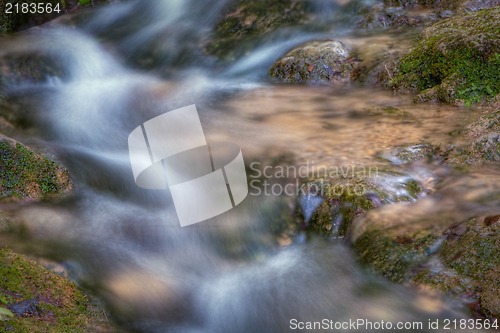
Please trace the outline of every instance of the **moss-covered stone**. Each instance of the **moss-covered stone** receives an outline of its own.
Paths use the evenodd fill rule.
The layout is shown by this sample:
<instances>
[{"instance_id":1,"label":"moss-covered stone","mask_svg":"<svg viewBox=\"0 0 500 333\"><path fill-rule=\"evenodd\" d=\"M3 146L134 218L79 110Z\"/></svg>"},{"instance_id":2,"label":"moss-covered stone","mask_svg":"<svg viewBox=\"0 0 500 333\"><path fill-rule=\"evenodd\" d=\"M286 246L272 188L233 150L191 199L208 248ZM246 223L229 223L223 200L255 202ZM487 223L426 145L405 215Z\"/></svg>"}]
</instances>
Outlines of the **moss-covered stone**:
<instances>
[{"instance_id":1,"label":"moss-covered stone","mask_svg":"<svg viewBox=\"0 0 500 333\"><path fill-rule=\"evenodd\" d=\"M270 32L282 27L291 26L305 20L306 6L303 1L293 0L279 0L275 1L257 0L238 0L230 5L215 27L215 33L212 39L206 47L208 53L227 59L233 59L247 52L255 43L257 37L261 37Z\"/></svg>"},{"instance_id":2,"label":"moss-covered stone","mask_svg":"<svg viewBox=\"0 0 500 333\"><path fill-rule=\"evenodd\" d=\"M307 187L311 190L316 191L321 187L321 196L323 201L316 209L309 222L312 230L326 236L343 237L350 223L354 218L370 209L374 208L376 204L365 194L367 182L345 179L338 179L335 181L329 181L327 184L319 181L308 183ZM312 194L308 193L306 196Z\"/></svg>"},{"instance_id":3,"label":"moss-covered stone","mask_svg":"<svg viewBox=\"0 0 500 333\"><path fill-rule=\"evenodd\" d=\"M103 311L93 304L89 300L77 287L74 283L54 273L47 270L42 266L34 261L4 248L0 250L0 309L10 309L13 313L17 313L15 317L4 316L3 321L0 316L0 331L5 332L31 333L88 332L114 332Z\"/></svg>"},{"instance_id":4,"label":"moss-covered stone","mask_svg":"<svg viewBox=\"0 0 500 333\"><path fill-rule=\"evenodd\" d=\"M341 176L325 180L311 180L302 187L302 195L298 201L304 206L303 200L313 197L320 197L323 201L314 211L309 222L312 230L329 237L344 237L353 220L359 216L374 208L390 203L415 200L425 189L415 180L396 173L379 172L378 168L373 167L366 173L364 168L353 177L345 177Z\"/></svg>"},{"instance_id":5,"label":"moss-covered stone","mask_svg":"<svg viewBox=\"0 0 500 333\"><path fill-rule=\"evenodd\" d=\"M300 46L290 51L273 64L269 72L270 76L281 81L288 83L349 83L354 75L359 62L356 58L351 56L349 52L341 42L337 41L313 41Z\"/></svg>"},{"instance_id":6,"label":"moss-covered stone","mask_svg":"<svg viewBox=\"0 0 500 333\"><path fill-rule=\"evenodd\" d=\"M439 260L445 266L439 269L424 267L411 276L412 283L418 286L425 285L440 291L445 291L457 296L469 296L476 310L490 317L500 318L500 286L498 282L500 278L500 214L486 217L476 217L457 225L453 226L445 233L446 237L439 251Z\"/></svg>"},{"instance_id":7,"label":"moss-covered stone","mask_svg":"<svg viewBox=\"0 0 500 333\"><path fill-rule=\"evenodd\" d=\"M500 23L500 7L458 15L436 23L424 31L417 45L404 56L399 63L398 72L391 82L395 89L416 92L420 94L415 101L422 101L435 100L450 103L461 103L470 104L492 99L500 93Z\"/></svg>"},{"instance_id":8,"label":"moss-covered stone","mask_svg":"<svg viewBox=\"0 0 500 333\"><path fill-rule=\"evenodd\" d=\"M395 282L401 283L406 279L411 269L427 259L428 249L436 241L437 237L430 232L426 230L410 232L402 232L395 235L391 231L374 229L366 231L353 245L358 254L361 263L369 266L386 277Z\"/></svg>"},{"instance_id":9,"label":"moss-covered stone","mask_svg":"<svg viewBox=\"0 0 500 333\"><path fill-rule=\"evenodd\" d=\"M61 166L43 156L36 153L20 143L8 138L0 136L0 200L40 199L47 195L59 193L70 189L72 186L67 170Z\"/></svg>"}]
</instances>

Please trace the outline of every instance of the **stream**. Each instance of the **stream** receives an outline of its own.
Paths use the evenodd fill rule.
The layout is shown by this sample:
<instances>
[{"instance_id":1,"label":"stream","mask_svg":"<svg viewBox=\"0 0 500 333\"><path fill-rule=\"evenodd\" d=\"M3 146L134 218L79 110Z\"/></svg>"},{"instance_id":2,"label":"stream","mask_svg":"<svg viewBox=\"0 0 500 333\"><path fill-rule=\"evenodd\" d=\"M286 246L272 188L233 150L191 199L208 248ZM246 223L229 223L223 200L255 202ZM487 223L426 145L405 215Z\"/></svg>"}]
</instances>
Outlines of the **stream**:
<instances>
[{"instance_id":1,"label":"stream","mask_svg":"<svg viewBox=\"0 0 500 333\"><path fill-rule=\"evenodd\" d=\"M4 133L29 146L41 148L67 167L75 185L71 194L58 199L25 204L5 203L1 207L9 216L25 224L26 231L1 234L0 240L21 251L63 262L73 278L102 301L119 324L129 332L291 332L293 323L329 320L340 322L361 319L374 322L424 322L424 329L392 329L396 332L420 331L437 332L426 327L428 320L469 317L458 300L420 292L406 286L394 284L358 265L352 249L344 239L328 239L296 229L284 239L275 231L287 229L284 215L292 217L298 208L295 195L251 191L244 202L224 214L181 229L169 190L144 190L134 183L126 141L131 131L145 121L171 110L195 103L208 141L230 141L241 147L247 168L253 163L273 168L277 165L311 168L393 168L395 163L379 157L395 146L428 142L446 148L457 140L451 134L478 116L468 109L438 104L414 104L408 95L393 95L391 91L360 87L302 86L275 84L266 75L273 62L292 47L312 39L338 38L349 46L370 45L382 39L396 41L404 36L383 33L361 36L355 32L349 14L340 12L335 1L316 0L318 13L324 13L311 29L290 28L277 31L240 59L223 66L201 50L226 1L166 1L126 1L62 17L43 26L0 40L0 56L19 53L46 57L57 63L62 74L37 82L13 82L8 88L9 100L24 126ZM432 179L439 195L424 195L414 202L392 204L403 209L382 209L388 220L434 211L427 219L439 219L445 209L447 218L459 220L497 210L500 205L500 169L496 167L473 168L464 172L424 163L398 166L404 174L426 181ZM402 116L393 116L374 111L397 107ZM362 325L357 332L374 331Z\"/></svg>"}]
</instances>

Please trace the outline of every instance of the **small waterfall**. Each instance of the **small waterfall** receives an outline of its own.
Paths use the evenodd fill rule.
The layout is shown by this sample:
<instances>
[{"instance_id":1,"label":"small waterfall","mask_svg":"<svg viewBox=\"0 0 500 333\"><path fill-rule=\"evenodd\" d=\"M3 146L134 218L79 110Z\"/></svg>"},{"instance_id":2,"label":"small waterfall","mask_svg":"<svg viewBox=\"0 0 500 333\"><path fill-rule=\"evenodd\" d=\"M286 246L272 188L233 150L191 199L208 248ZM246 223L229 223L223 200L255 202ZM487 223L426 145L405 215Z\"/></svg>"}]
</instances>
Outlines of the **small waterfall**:
<instances>
[{"instance_id":1,"label":"small waterfall","mask_svg":"<svg viewBox=\"0 0 500 333\"><path fill-rule=\"evenodd\" d=\"M295 198L252 196L234 210L215 219L185 228L179 228L169 191L139 189L133 181L127 149L127 138L130 132L145 121L166 112L186 105L197 104L207 137L230 139L242 146L250 159L267 159L268 148L298 152L300 161L323 158L332 165L342 165L349 158L387 166L374 157L373 147L391 141L404 141L399 135L407 129L405 120L382 117L378 125L370 118L353 116L371 102L405 104L407 99L378 91L317 89L271 86L266 80L268 67L288 49L311 39L345 36L353 31L350 15L356 6L369 6L377 1L309 0L311 11L320 18L303 26L279 29L259 40L248 53L232 62L217 61L202 50L213 31L213 27L229 4L228 0L200 1L121 1L73 19L78 23L76 28L55 25L17 37L18 41L7 41L0 54L45 54L61 68L62 75L51 75L37 82L10 82L7 88L10 100L24 106L23 116L32 122L18 135L46 145L67 167L77 186L71 198L60 202L35 204L14 208L12 213L42 239L66 245L70 250L58 256L73 264L80 280L91 286L125 328L141 332L287 332L293 321L346 321L357 318L375 321L421 321L444 316L455 318L461 315L459 307L438 297L439 311L430 311L420 304L423 296L371 274L357 264L351 250L341 241L326 240L308 235L308 241L283 244L277 239L285 234L293 216ZM447 136L455 113L444 107L438 110L444 124L421 126L410 133L414 138ZM307 222L324 199L303 197L300 202ZM407 180L394 176L381 185L389 187Z\"/></svg>"}]
</instances>

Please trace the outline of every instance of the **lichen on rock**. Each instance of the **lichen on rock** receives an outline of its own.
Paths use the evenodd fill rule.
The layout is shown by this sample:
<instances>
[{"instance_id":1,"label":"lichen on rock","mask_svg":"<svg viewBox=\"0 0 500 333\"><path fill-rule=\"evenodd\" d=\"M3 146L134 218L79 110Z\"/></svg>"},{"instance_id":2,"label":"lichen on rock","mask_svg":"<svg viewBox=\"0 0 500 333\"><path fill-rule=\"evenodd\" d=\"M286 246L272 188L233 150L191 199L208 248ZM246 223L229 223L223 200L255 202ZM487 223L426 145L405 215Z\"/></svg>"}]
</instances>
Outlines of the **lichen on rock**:
<instances>
[{"instance_id":1,"label":"lichen on rock","mask_svg":"<svg viewBox=\"0 0 500 333\"><path fill-rule=\"evenodd\" d=\"M64 192L72 188L72 183L69 178L69 173L64 167L35 152L22 144L6 137L0 135L0 200L39 200L48 195Z\"/></svg>"}]
</instances>

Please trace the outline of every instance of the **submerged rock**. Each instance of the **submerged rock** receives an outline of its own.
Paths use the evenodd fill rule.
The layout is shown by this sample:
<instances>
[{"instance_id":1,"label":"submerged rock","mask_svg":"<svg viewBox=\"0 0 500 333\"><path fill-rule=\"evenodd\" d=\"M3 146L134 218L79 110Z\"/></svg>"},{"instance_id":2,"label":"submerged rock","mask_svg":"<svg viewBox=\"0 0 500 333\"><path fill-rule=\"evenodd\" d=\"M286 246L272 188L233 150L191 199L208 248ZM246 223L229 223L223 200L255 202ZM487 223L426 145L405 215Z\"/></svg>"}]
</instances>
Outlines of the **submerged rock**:
<instances>
[{"instance_id":1,"label":"submerged rock","mask_svg":"<svg viewBox=\"0 0 500 333\"><path fill-rule=\"evenodd\" d=\"M410 91L419 93L415 100L419 102L433 100L456 104L468 104L491 100L500 93L500 23L500 7L458 15L436 23L423 31L421 38L415 47L406 54L400 61L397 74L390 82L395 89L402 91Z\"/></svg>"},{"instance_id":2,"label":"submerged rock","mask_svg":"<svg viewBox=\"0 0 500 333\"><path fill-rule=\"evenodd\" d=\"M346 48L340 41L313 41L300 46L290 51L273 64L269 72L270 76L284 82L291 83L347 83L351 82L356 73L357 66L359 62Z\"/></svg>"},{"instance_id":3,"label":"submerged rock","mask_svg":"<svg viewBox=\"0 0 500 333\"><path fill-rule=\"evenodd\" d=\"M394 147L390 151L380 154L381 157L388 160L394 164L398 165L405 164L415 161L422 160L431 160L436 156L438 152L438 148L433 146L429 144L418 144L414 145L409 145Z\"/></svg>"},{"instance_id":4,"label":"submerged rock","mask_svg":"<svg viewBox=\"0 0 500 333\"><path fill-rule=\"evenodd\" d=\"M495 162L500 161L500 112L494 108L474 122L468 125L461 131L464 135L463 142L446 153L445 157L448 163L459 166L462 165L479 164L487 162Z\"/></svg>"},{"instance_id":5,"label":"submerged rock","mask_svg":"<svg viewBox=\"0 0 500 333\"><path fill-rule=\"evenodd\" d=\"M402 7L388 7L381 4L374 6L360 24L360 26L368 30L376 30L393 28L398 29L411 27L420 25L437 20L441 16L433 12L429 12L423 13L410 11Z\"/></svg>"},{"instance_id":6,"label":"submerged rock","mask_svg":"<svg viewBox=\"0 0 500 333\"><path fill-rule=\"evenodd\" d=\"M13 52L0 57L0 94L3 87L8 87L14 85L40 83L56 77L61 78L68 76L62 65L55 60L53 56L42 54L35 54L24 52ZM10 44L6 44L7 48Z\"/></svg>"},{"instance_id":7,"label":"submerged rock","mask_svg":"<svg viewBox=\"0 0 500 333\"><path fill-rule=\"evenodd\" d=\"M305 2L296 0L280 0L276 1L256 0L239 0L230 4L223 16L216 25L215 29L215 33L211 41L207 44L206 49L208 53L226 59L233 59L243 54L252 48L255 43L257 38L261 37L279 28L296 25L306 19L306 9Z\"/></svg>"},{"instance_id":8,"label":"submerged rock","mask_svg":"<svg viewBox=\"0 0 500 333\"><path fill-rule=\"evenodd\" d=\"M0 135L0 200L39 200L48 195L59 193L70 190L72 187L68 172L64 167L33 151L27 147L16 141Z\"/></svg>"}]
</instances>

